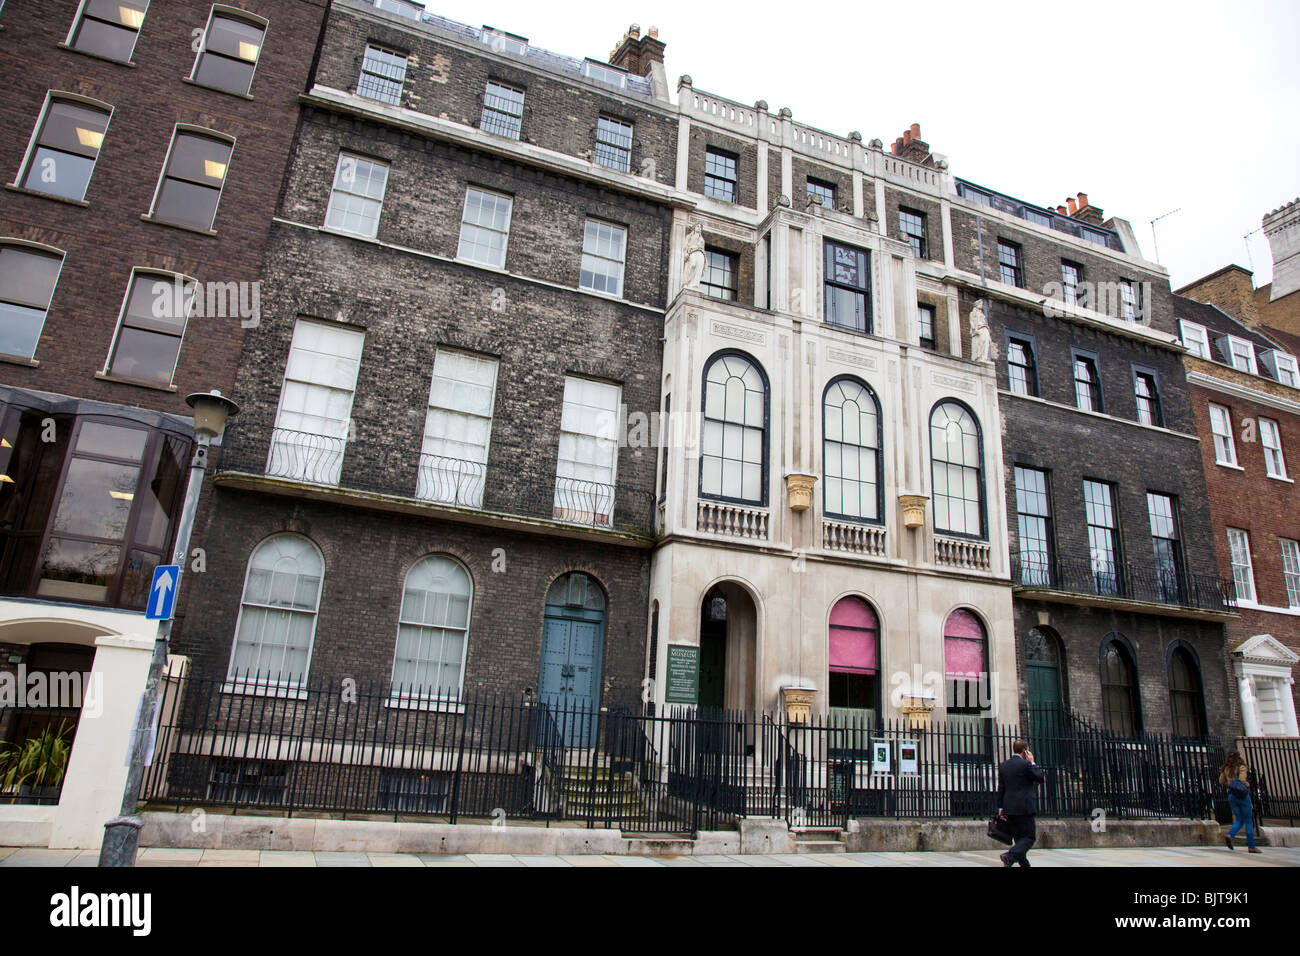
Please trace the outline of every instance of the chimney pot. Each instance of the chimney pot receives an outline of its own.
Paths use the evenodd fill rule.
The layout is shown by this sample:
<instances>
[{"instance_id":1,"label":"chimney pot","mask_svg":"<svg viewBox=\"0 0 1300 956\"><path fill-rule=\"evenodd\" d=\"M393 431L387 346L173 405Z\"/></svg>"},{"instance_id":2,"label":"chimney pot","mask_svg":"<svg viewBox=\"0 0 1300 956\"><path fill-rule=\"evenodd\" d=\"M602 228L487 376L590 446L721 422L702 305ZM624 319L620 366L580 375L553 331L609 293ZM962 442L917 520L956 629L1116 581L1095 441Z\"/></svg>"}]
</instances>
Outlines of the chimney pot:
<instances>
[{"instance_id":1,"label":"chimney pot","mask_svg":"<svg viewBox=\"0 0 1300 956\"><path fill-rule=\"evenodd\" d=\"M640 29L639 25L634 23L629 26L627 35L634 39L640 38Z\"/></svg>"},{"instance_id":2,"label":"chimney pot","mask_svg":"<svg viewBox=\"0 0 1300 956\"><path fill-rule=\"evenodd\" d=\"M657 39L659 35L659 30L657 26L651 26L649 29L649 37Z\"/></svg>"},{"instance_id":3,"label":"chimney pot","mask_svg":"<svg viewBox=\"0 0 1300 956\"><path fill-rule=\"evenodd\" d=\"M910 128L910 131L913 138L919 139L921 135L921 132L919 124L913 123Z\"/></svg>"},{"instance_id":4,"label":"chimney pot","mask_svg":"<svg viewBox=\"0 0 1300 956\"><path fill-rule=\"evenodd\" d=\"M1058 214L1063 215L1067 215L1067 208L1063 205L1058 205L1057 210Z\"/></svg>"},{"instance_id":5,"label":"chimney pot","mask_svg":"<svg viewBox=\"0 0 1300 956\"><path fill-rule=\"evenodd\" d=\"M902 139L902 143L905 145L911 142L913 135L910 129L904 132Z\"/></svg>"},{"instance_id":6,"label":"chimney pot","mask_svg":"<svg viewBox=\"0 0 1300 956\"><path fill-rule=\"evenodd\" d=\"M1088 198L1086 193L1080 192L1078 195L1078 202L1081 209L1089 205Z\"/></svg>"},{"instance_id":7,"label":"chimney pot","mask_svg":"<svg viewBox=\"0 0 1300 956\"><path fill-rule=\"evenodd\" d=\"M1071 197L1067 199L1067 204L1069 211L1069 213L1072 217L1077 211L1076 200Z\"/></svg>"}]
</instances>

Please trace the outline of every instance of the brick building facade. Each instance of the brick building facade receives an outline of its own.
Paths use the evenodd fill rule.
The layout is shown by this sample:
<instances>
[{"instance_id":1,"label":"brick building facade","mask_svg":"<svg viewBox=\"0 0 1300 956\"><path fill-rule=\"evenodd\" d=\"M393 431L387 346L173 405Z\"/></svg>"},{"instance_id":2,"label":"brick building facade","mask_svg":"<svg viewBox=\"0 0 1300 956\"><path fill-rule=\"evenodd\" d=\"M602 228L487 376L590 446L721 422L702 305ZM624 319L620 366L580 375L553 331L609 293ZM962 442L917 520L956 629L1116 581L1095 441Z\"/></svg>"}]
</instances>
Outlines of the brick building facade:
<instances>
[{"instance_id":1,"label":"brick building facade","mask_svg":"<svg viewBox=\"0 0 1300 956\"><path fill-rule=\"evenodd\" d=\"M393 683L413 707L483 691L503 696L536 695L579 706L633 706L641 699L656 462L650 424L657 406L670 210L685 201L673 188L676 120L662 98L662 44L650 36L625 38L647 75L540 51L519 38L428 16L413 19L345 0L331 9L263 266L268 288L259 333L246 341L235 392L246 409L229 431L216 490L209 571L181 645L205 674L254 672L281 686L351 679ZM282 641L262 630L257 578L278 560L311 592L301 631Z\"/></svg>"},{"instance_id":2,"label":"brick building facade","mask_svg":"<svg viewBox=\"0 0 1300 956\"><path fill-rule=\"evenodd\" d=\"M1300 500L1288 454L1300 441L1300 373L1295 356L1260 327L1251 327L1216 306L1178 295L1174 302L1183 340L1188 349L1187 376L1197 428L1202 440L1202 459L1221 575L1234 581L1239 618L1228 623L1225 654L1236 688L1227 698L1235 729L1243 727L1247 735L1297 735L1295 674L1300 658L1300 528L1294 515ZM1208 299L1216 289L1213 278L1203 293Z\"/></svg>"},{"instance_id":3,"label":"brick building facade","mask_svg":"<svg viewBox=\"0 0 1300 956\"><path fill-rule=\"evenodd\" d=\"M968 277L962 303L985 299L998 368L1022 714L1031 728L1049 726L1061 704L1099 727L1124 735L1152 731L1197 736L1236 729L1219 703L1229 696L1230 681L1222 660L1223 624L1233 616L1215 563L1200 455L1166 274L1141 256L1127 222L1107 219L1083 194L1054 210L1025 203L965 181L958 184L962 205L951 212L955 266Z\"/></svg>"},{"instance_id":4,"label":"brick building facade","mask_svg":"<svg viewBox=\"0 0 1300 956\"><path fill-rule=\"evenodd\" d=\"M2 711L0 739L15 744L61 727L78 728L67 778L79 781L59 807L38 808L35 825L66 845L95 845L121 788L130 729L158 627L142 615L154 568L170 559L194 440L188 392L233 391L240 349L259 321L261 260L326 4L325 0L243 0L236 8L182 0L111 4L54 0L6 3L0 11L1 166L6 187L0 193L0 590L0 666L11 672L72 673L106 686L97 720L77 722L81 699L45 712ZM205 496L193 545L204 547ZM191 573L179 598L182 615L195 578Z\"/></svg>"}]
</instances>

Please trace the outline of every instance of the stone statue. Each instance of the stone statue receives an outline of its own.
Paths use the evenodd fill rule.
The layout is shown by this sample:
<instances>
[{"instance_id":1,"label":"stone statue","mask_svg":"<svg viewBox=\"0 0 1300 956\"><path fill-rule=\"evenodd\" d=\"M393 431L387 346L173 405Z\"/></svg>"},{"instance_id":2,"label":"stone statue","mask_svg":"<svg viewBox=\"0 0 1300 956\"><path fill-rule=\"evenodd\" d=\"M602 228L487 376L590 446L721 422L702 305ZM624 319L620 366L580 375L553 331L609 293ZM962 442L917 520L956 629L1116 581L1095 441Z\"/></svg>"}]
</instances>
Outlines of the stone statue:
<instances>
[{"instance_id":1,"label":"stone statue","mask_svg":"<svg viewBox=\"0 0 1300 956\"><path fill-rule=\"evenodd\" d=\"M971 360L978 362L991 362L991 335L986 316L986 309L984 300L980 299L973 304L969 318L971 334Z\"/></svg>"},{"instance_id":2,"label":"stone statue","mask_svg":"<svg viewBox=\"0 0 1300 956\"><path fill-rule=\"evenodd\" d=\"M685 240L682 285L682 289L692 289L697 287L703 275L706 263L705 248L702 225L697 222L691 222L687 227Z\"/></svg>"}]
</instances>

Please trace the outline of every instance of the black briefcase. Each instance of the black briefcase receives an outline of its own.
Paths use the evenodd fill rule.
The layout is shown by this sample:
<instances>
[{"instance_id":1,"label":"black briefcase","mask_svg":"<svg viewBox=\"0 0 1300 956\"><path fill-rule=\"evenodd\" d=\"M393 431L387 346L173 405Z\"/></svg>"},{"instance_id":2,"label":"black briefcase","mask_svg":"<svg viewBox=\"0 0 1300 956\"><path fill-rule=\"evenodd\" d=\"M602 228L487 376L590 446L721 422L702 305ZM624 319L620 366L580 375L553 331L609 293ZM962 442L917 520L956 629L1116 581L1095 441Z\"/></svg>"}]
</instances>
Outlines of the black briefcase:
<instances>
[{"instance_id":1,"label":"black briefcase","mask_svg":"<svg viewBox=\"0 0 1300 956\"><path fill-rule=\"evenodd\" d=\"M988 836L992 839L1008 846L1014 844L1014 839L1010 833L1009 822L1005 817L996 815L989 820L987 830Z\"/></svg>"}]
</instances>

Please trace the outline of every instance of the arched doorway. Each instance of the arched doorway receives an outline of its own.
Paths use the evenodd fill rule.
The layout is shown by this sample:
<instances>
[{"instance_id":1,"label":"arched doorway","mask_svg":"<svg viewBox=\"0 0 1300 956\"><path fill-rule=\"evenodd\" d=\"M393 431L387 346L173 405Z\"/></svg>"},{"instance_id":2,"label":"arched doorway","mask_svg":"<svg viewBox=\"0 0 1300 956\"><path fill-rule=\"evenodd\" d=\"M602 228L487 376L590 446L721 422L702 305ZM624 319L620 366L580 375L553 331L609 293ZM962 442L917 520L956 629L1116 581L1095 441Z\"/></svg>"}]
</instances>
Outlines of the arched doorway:
<instances>
[{"instance_id":1,"label":"arched doorway","mask_svg":"<svg viewBox=\"0 0 1300 956\"><path fill-rule=\"evenodd\" d=\"M565 737L570 746L589 746L594 724L594 716L599 707L605 624L605 594L595 579L583 572L571 572L556 579L547 592L539 680L539 699L565 716Z\"/></svg>"},{"instance_id":2,"label":"arched doorway","mask_svg":"<svg viewBox=\"0 0 1300 956\"><path fill-rule=\"evenodd\" d=\"M707 592L701 605L699 707L711 709L755 710L755 683L757 620L757 610L752 598L744 588L733 582L720 582Z\"/></svg>"}]
</instances>

